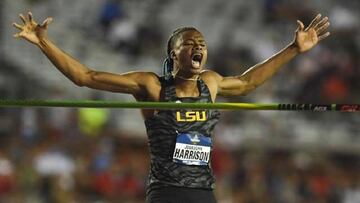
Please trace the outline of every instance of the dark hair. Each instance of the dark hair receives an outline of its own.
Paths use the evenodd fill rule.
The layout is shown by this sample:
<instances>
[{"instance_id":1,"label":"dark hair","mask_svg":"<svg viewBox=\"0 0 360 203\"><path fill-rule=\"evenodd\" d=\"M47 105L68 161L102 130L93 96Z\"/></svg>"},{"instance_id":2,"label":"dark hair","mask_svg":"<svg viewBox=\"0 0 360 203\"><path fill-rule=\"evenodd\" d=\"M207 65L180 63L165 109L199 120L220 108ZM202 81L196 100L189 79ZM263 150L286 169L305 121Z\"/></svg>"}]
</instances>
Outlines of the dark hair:
<instances>
[{"instance_id":1,"label":"dark hair","mask_svg":"<svg viewBox=\"0 0 360 203\"><path fill-rule=\"evenodd\" d=\"M199 32L196 28L192 27L182 27L180 28L179 28L174 31L173 32L168 41L167 46L167 57L164 62L163 67L163 73L166 79L170 78L173 70L173 58L172 60L170 54L173 49L174 45L179 37L183 32L190 31L197 31Z\"/></svg>"}]
</instances>

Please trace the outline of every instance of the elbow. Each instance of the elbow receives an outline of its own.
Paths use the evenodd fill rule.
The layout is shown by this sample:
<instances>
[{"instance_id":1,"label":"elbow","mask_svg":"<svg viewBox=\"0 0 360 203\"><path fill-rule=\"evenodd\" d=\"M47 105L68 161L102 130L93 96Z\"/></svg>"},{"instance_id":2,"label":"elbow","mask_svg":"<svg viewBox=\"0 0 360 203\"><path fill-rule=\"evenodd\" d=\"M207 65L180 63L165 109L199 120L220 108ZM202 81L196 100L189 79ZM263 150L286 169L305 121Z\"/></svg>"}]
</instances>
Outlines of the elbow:
<instances>
[{"instance_id":1,"label":"elbow","mask_svg":"<svg viewBox=\"0 0 360 203\"><path fill-rule=\"evenodd\" d=\"M94 74L93 71L89 71L82 74L79 74L79 76L72 79L72 82L76 85L80 87L89 86L91 82L90 81L94 78Z\"/></svg>"},{"instance_id":2,"label":"elbow","mask_svg":"<svg viewBox=\"0 0 360 203\"><path fill-rule=\"evenodd\" d=\"M83 81L78 79L76 80L72 80L74 84L78 86L79 87L87 86L85 85L87 84Z\"/></svg>"}]
</instances>

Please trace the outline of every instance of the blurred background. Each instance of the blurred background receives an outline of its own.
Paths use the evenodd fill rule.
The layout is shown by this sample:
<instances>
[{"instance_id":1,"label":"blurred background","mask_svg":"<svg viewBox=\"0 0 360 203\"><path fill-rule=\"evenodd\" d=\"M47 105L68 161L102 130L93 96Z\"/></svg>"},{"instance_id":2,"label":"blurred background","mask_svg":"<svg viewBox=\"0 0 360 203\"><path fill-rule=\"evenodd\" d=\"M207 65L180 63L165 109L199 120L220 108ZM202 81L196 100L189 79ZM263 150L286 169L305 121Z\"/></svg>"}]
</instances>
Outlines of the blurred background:
<instances>
[{"instance_id":1,"label":"blurred background","mask_svg":"<svg viewBox=\"0 0 360 203\"><path fill-rule=\"evenodd\" d=\"M217 101L269 103L358 103L360 99L360 1L356 0L285 0L200 0L86 0L1 0L0 5L0 99L86 99L134 101L131 96L92 90L75 86L55 69L38 48L22 40L16 40L11 36L18 31L11 26L12 22L21 22L17 15L31 10L39 23L51 15L55 21L49 26L49 36L61 48L93 69L118 73L136 70L152 71L161 75L167 40L173 30L182 26L195 26L204 34L209 46L208 68L227 76L240 74L253 65L269 57L292 41L296 27L296 20L300 19L307 25L318 12L330 18L332 35L310 52L300 55L261 87L246 97L221 98ZM88 203L109 203L116 202L133 203L144 202L149 160L146 134L142 119L138 110L110 109L38 108L0 108L0 202L13 203ZM327 113L260 111L222 111L222 119L214 133L213 167L217 180L216 195L220 203L337 203L360 203L360 118L358 113Z\"/></svg>"}]
</instances>

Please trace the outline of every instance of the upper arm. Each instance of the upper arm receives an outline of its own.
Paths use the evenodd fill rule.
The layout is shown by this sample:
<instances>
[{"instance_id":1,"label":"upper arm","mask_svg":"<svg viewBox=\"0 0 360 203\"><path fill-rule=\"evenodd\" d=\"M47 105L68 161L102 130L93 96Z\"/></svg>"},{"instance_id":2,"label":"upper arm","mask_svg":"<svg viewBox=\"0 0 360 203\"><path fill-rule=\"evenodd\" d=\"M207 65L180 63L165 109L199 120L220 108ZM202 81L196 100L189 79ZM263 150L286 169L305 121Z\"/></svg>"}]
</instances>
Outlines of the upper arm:
<instances>
[{"instance_id":1,"label":"upper arm","mask_svg":"<svg viewBox=\"0 0 360 203\"><path fill-rule=\"evenodd\" d=\"M232 96L245 95L253 89L245 79L241 76L234 76L224 77L217 73L213 71L206 71L205 76L205 77L209 78L208 80L213 82L209 82L211 83L215 82L216 88L216 93L222 96Z\"/></svg>"},{"instance_id":2,"label":"upper arm","mask_svg":"<svg viewBox=\"0 0 360 203\"><path fill-rule=\"evenodd\" d=\"M113 92L126 93L134 95L142 95L146 94L147 86L157 82L158 78L156 74L149 72L130 72L121 74L117 74L105 72L94 71L90 70L85 74L80 86L85 86L96 89L104 90Z\"/></svg>"}]
</instances>

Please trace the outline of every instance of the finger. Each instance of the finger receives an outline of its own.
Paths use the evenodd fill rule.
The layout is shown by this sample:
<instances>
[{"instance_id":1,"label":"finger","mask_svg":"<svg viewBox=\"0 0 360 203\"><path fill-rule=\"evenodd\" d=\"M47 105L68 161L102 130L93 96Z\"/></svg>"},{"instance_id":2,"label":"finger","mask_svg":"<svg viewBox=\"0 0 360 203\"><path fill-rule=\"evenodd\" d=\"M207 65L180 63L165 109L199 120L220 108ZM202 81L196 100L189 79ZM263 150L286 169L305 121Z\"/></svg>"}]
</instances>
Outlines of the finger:
<instances>
[{"instance_id":1,"label":"finger","mask_svg":"<svg viewBox=\"0 0 360 203\"><path fill-rule=\"evenodd\" d=\"M330 34L330 32L326 32L326 33L320 36L319 36L318 40L319 38L319 41L323 40L329 36Z\"/></svg>"},{"instance_id":2,"label":"finger","mask_svg":"<svg viewBox=\"0 0 360 203\"><path fill-rule=\"evenodd\" d=\"M324 17L322 20L317 23L314 27L316 29L322 26L328 22L328 17Z\"/></svg>"},{"instance_id":3,"label":"finger","mask_svg":"<svg viewBox=\"0 0 360 203\"><path fill-rule=\"evenodd\" d=\"M321 14L318 14L312 21L306 29L307 30L308 30L314 26L316 23L317 25L317 23L321 17Z\"/></svg>"},{"instance_id":4,"label":"finger","mask_svg":"<svg viewBox=\"0 0 360 203\"><path fill-rule=\"evenodd\" d=\"M30 12L28 12L28 18L31 23L33 20L33 14Z\"/></svg>"},{"instance_id":5,"label":"finger","mask_svg":"<svg viewBox=\"0 0 360 203\"><path fill-rule=\"evenodd\" d=\"M27 21L23 14L20 14L19 16L23 23L25 24Z\"/></svg>"},{"instance_id":6,"label":"finger","mask_svg":"<svg viewBox=\"0 0 360 203\"><path fill-rule=\"evenodd\" d=\"M48 18L44 20L41 26L47 28L49 24L53 21L53 18L49 17Z\"/></svg>"},{"instance_id":7,"label":"finger","mask_svg":"<svg viewBox=\"0 0 360 203\"><path fill-rule=\"evenodd\" d=\"M297 20L298 27L298 31L303 31L304 30L304 26L303 22L302 22L299 20Z\"/></svg>"},{"instance_id":8,"label":"finger","mask_svg":"<svg viewBox=\"0 0 360 203\"><path fill-rule=\"evenodd\" d=\"M318 28L316 32L317 32L318 35L320 35L324 33L330 25L330 24L328 21L327 23L322 26L323 27Z\"/></svg>"},{"instance_id":9,"label":"finger","mask_svg":"<svg viewBox=\"0 0 360 203\"><path fill-rule=\"evenodd\" d=\"M24 27L16 23L13 23L13 26L18 29L22 30L23 28Z\"/></svg>"},{"instance_id":10,"label":"finger","mask_svg":"<svg viewBox=\"0 0 360 203\"><path fill-rule=\"evenodd\" d=\"M17 33L13 35L13 37L18 38L20 38L22 35L19 33Z\"/></svg>"}]
</instances>

